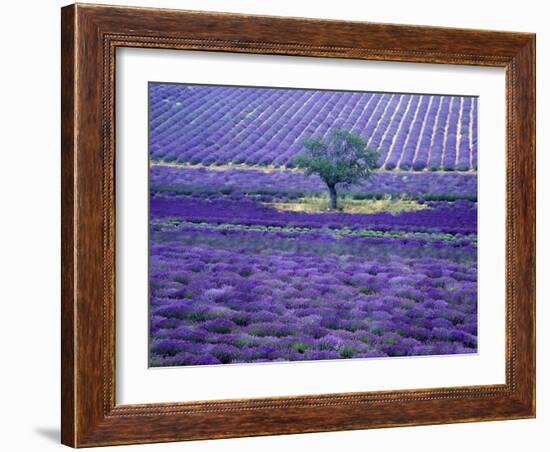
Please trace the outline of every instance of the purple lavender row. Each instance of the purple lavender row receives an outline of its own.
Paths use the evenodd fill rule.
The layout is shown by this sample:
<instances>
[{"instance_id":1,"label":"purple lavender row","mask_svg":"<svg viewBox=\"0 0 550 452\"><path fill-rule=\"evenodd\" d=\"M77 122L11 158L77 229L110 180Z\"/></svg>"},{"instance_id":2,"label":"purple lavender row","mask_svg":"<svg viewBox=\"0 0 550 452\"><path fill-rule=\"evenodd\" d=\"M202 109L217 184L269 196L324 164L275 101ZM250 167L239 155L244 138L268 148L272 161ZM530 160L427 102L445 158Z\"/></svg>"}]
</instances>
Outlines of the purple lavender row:
<instances>
[{"instance_id":1,"label":"purple lavender row","mask_svg":"<svg viewBox=\"0 0 550 452\"><path fill-rule=\"evenodd\" d=\"M217 192L254 193L272 194L279 197L312 193L324 193L327 188L317 175L307 176L300 172L282 170L266 172L253 169L229 169L213 171L207 168L177 167L154 165L150 167L150 183L152 191L167 193ZM446 197L477 199L477 174L427 172L423 173L378 172L368 181L340 190L351 193L402 195L431 198Z\"/></svg>"},{"instance_id":2,"label":"purple lavender row","mask_svg":"<svg viewBox=\"0 0 550 452\"><path fill-rule=\"evenodd\" d=\"M409 169L400 166L400 160L403 150L405 142L409 136L409 132L415 112L419 102L420 98L418 95L411 98L410 105L404 118L399 131L394 140L391 150L391 156L386 165L387 170L395 169L399 164L399 166L403 169Z\"/></svg>"},{"instance_id":3,"label":"purple lavender row","mask_svg":"<svg viewBox=\"0 0 550 452\"><path fill-rule=\"evenodd\" d=\"M472 110L472 98L464 98L460 126L460 139L458 147L457 170L467 170L470 166L471 155L470 134L469 136Z\"/></svg>"},{"instance_id":4,"label":"purple lavender row","mask_svg":"<svg viewBox=\"0 0 550 452\"><path fill-rule=\"evenodd\" d=\"M393 139L398 130L402 118L406 110L408 104L410 100L410 96L403 96L402 100L398 96L394 96L394 100L399 106L395 112L391 108L388 113L387 122L384 127L383 131L387 131L384 141L379 145L379 141L375 141L376 136L368 145L374 148L378 148L382 151L379 157L378 164L380 167L384 166L385 161L390 151L390 147L393 141ZM390 125L390 118L393 119Z\"/></svg>"},{"instance_id":5,"label":"purple lavender row","mask_svg":"<svg viewBox=\"0 0 550 452\"><path fill-rule=\"evenodd\" d=\"M418 152L413 164L413 170L419 171L427 167L428 161L431 156L432 143L435 127L435 122L443 99L439 96L435 96L431 99L430 108L427 114L425 123L418 147Z\"/></svg>"},{"instance_id":6,"label":"purple lavender row","mask_svg":"<svg viewBox=\"0 0 550 452\"><path fill-rule=\"evenodd\" d=\"M457 129L460 111L461 102L461 98L453 97L447 130L447 138L445 144L443 160L443 169L446 171L450 171L454 170L456 165L457 135Z\"/></svg>"},{"instance_id":7,"label":"purple lavender row","mask_svg":"<svg viewBox=\"0 0 550 452\"><path fill-rule=\"evenodd\" d=\"M410 132L407 137L401 159L399 163L399 168L403 170L409 170L412 168L416 155L416 150L419 145L420 135L426 116L428 109L428 105L430 101L430 97L422 97L414 122L411 127Z\"/></svg>"},{"instance_id":8,"label":"purple lavender row","mask_svg":"<svg viewBox=\"0 0 550 452\"><path fill-rule=\"evenodd\" d=\"M421 170L426 169L475 170L477 162L477 138L470 135L477 134L477 126L469 127L470 115L477 125L477 100L474 99L472 112L470 99L457 97L365 93L257 88L151 84L149 89L150 101L150 150L152 158L159 160L211 164L240 163L283 166L291 165L293 157L303 149L303 140L310 136L324 137L336 127L347 127L369 139L371 146L381 149L380 164L389 169L395 168ZM443 99L441 107L426 114L427 104L439 105L439 99Z\"/></svg>"},{"instance_id":9,"label":"purple lavender row","mask_svg":"<svg viewBox=\"0 0 550 452\"><path fill-rule=\"evenodd\" d=\"M395 124L399 124L399 119L403 115L410 98L409 96L405 96L400 105L400 96L396 95L393 95L377 125L371 138L368 143L368 147L375 149L381 149L381 142L385 132L390 126L392 121L391 120L395 112L395 118L397 118Z\"/></svg>"},{"instance_id":10,"label":"purple lavender row","mask_svg":"<svg viewBox=\"0 0 550 452\"><path fill-rule=\"evenodd\" d=\"M428 168L432 170L440 169L444 146L444 139L445 137L451 98L447 97L443 97L438 115L436 119L436 123L432 139L432 144L429 150Z\"/></svg>"},{"instance_id":11,"label":"purple lavender row","mask_svg":"<svg viewBox=\"0 0 550 452\"><path fill-rule=\"evenodd\" d=\"M355 236L350 235L340 236L331 233L327 228L307 229L302 226L300 232L289 226L274 231L273 225L262 227L254 224L254 229L232 228L227 222L219 226L203 223L184 223L176 224L174 218L164 221L157 220L152 223L150 230L153 243L167 243L176 242L190 246L206 246L214 248L233 249L249 252L268 254L276 252L325 255L330 254L361 257L366 260L380 259L384 256L391 258L415 258L420 255L431 258L444 259L464 264L468 261L473 263L477 256L477 245L471 240L471 236L457 235L452 240L450 234L438 235L442 238L434 238L435 234L426 234L422 237L411 235L395 236L378 234L370 237L359 234ZM395 234L395 229L391 233Z\"/></svg>"},{"instance_id":12,"label":"purple lavender row","mask_svg":"<svg viewBox=\"0 0 550 452\"><path fill-rule=\"evenodd\" d=\"M384 231L407 231L473 234L477 233L477 204L467 201L431 203L430 208L411 212L404 212L395 215L385 212L368 214L328 213L313 213L282 211L255 201L244 194L235 197L221 196L206 199L187 196L165 197L153 196L150 203L150 218L173 218L196 223L257 225L287 227L330 228L369 228Z\"/></svg>"}]
</instances>

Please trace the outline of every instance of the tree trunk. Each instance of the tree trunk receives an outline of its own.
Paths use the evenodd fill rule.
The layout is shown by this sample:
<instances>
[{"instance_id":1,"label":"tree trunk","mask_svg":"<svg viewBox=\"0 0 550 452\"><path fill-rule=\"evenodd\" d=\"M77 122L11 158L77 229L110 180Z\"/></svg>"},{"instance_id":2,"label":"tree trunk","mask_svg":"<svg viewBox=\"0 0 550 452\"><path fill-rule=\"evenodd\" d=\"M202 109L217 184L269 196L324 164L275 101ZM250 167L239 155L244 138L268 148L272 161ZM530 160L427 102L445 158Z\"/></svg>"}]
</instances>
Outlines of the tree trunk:
<instances>
[{"instance_id":1,"label":"tree trunk","mask_svg":"<svg viewBox=\"0 0 550 452\"><path fill-rule=\"evenodd\" d=\"M335 186L335 184L327 184L329 190L330 196L330 209L332 210L336 210L337 208L337 194Z\"/></svg>"}]
</instances>

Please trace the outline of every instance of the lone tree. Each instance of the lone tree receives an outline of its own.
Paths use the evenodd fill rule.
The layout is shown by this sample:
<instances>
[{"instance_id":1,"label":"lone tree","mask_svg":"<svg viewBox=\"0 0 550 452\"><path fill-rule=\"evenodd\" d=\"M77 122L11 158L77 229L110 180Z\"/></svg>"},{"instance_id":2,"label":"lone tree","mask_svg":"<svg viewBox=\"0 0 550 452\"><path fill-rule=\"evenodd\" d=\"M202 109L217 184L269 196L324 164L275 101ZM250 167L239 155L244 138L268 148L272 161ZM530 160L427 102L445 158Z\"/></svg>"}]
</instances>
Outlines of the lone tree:
<instances>
[{"instance_id":1,"label":"lone tree","mask_svg":"<svg viewBox=\"0 0 550 452\"><path fill-rule=\"evenodd\" d=\"M305 150L294 158L293 162L296 167L304 169L307 174L318 174L328 187L330 198L330 209L337 210L337 195L336 184L350 185L369 178L375 168L379 154L377 150L367 149L367 140L356 134L344 129L335 129L326 141L316 138L309 138L304 141Z\"/></svg>"}]
</instances>

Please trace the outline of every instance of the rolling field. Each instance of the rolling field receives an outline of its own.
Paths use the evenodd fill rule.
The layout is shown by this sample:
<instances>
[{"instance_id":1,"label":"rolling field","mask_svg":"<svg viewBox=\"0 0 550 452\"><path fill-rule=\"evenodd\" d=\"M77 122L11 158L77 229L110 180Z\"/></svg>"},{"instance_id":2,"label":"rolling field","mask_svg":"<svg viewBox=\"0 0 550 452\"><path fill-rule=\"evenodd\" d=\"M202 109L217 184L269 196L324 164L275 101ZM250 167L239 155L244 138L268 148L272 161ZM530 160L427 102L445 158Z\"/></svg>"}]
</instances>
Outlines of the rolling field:
<instances>
[{"instance_id":1,"label":"rolling field","mask_svg":"<svg viewBox=\"0 0 550 452\"><path fill-rule=\"evenodd\" d=\"M293 157L303 149L304 138L311 136L325 137L334 127L342 127L368 138L369 147L381 150L378 167L388 170L414 170L475 171L477 167L477 98L467 97L324 91L166 84L150 84L150 141L151 159L158 161L211 165L233 164L290 166Z\"/></svg>"},{"instance_id":2,"label":"rolling field","mask_svg":"<svg viewBox=\"0 0 550 452\"><path fill-rule=\"evenodd\" d=\"M408 95L150 84L150 261L150 366L171 366L476 353L477 347L477 99L462 97ZM336 124L356 130L380 148L379 169L371 179L339 188L339 210L327 209L327 188L317 175L307 175L291 166L291 158L303 148L301 140L315 132L325 134Z\"/></svg>"}]
</instances>

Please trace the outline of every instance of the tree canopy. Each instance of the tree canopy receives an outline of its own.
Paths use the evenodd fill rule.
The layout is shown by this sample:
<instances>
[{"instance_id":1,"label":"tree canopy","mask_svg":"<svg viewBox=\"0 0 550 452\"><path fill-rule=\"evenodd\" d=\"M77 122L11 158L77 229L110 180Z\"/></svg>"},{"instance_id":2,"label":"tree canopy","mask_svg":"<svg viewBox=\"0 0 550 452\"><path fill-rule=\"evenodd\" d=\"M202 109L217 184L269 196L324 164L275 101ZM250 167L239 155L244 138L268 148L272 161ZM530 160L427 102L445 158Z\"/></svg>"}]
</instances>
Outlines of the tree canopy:
<instances>
[{"instance_id":1,"label":"tree canopy","mask_svg":"<svg viewBox=\"0 0 550 452\"><path fill-rule=\"evenodd\" d=\"M325 141L318 138L309 138L304 141L305 150L294 158L294 165L305 170L306 174L317 174L327 185L330 195L330 208L337 209L337 199L336 184L350 185L369 178L376 167L379 151L367 148L367 140L359 135L344 129L335 129Z\"/></svg>"}]
</instances>

